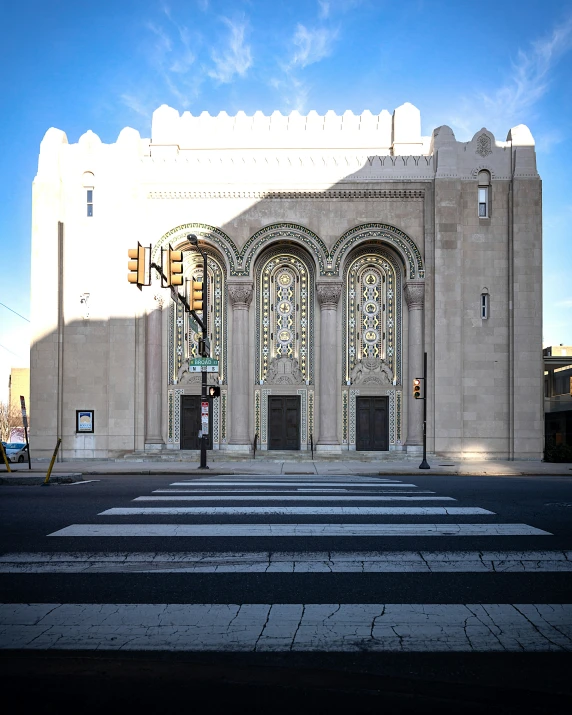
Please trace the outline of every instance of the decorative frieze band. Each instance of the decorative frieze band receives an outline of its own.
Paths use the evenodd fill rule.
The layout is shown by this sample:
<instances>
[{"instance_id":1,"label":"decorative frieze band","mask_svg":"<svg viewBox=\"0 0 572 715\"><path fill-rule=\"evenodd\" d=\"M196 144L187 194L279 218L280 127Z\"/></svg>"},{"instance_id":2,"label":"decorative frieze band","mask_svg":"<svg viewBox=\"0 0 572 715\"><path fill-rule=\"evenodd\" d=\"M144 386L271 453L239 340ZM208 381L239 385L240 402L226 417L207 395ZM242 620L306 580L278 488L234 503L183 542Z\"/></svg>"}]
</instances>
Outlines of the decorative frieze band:
<instances>
[{"instance_id":1,"label":"decorative frieze band","mask_svg":"<svg viewBox=\"0 0 572 715\"><path fill-rule=\"evenodd\" d=\"M151 191L147 194L149 199L209 199L232 198L242 199L246 198L259 199L334 199L338 198L345 199L357 198L362 199L424 199L425 190L342 190L320 191L207 191L196 190L198 191Z\"/></svg>"}]
</instances>

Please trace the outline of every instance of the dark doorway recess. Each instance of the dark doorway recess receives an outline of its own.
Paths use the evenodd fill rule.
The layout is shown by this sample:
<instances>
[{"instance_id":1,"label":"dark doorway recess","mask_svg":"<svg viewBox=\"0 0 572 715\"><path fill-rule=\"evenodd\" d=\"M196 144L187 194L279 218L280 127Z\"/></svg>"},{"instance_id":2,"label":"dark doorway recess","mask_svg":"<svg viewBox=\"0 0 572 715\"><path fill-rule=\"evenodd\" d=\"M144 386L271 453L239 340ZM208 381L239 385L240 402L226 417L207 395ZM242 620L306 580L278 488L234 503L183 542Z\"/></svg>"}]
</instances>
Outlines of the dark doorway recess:
<instances>
[{"instance_id":1,"label":"dark doorway recess","mask_svg":"<svg viewBox=\"0 0 572 715\"><path fill-rule=\"evenodd\" d=\"M201 396L195 395L183 395L181 398L181 435L180 448L183 450L196 450L200 449L198 433L201 428ZM209 437L207 449L212 450L212 400L209 400Z\"/></svg>"},{"instance_id":2,"label":"dark doorway recess","mask_svg":"<svg viewBox=\"0 0 572 715\"><path fill-rule=\"evenodd\" d=\"M300 396L268 396L268 410L269 444L269 450L300 450Z\"/></svg>"},{"instance_id":3,"label":"dark doorway recess","mask_svg":"<svg viewBox=\"0 0 572 715\"><path fill-rule=\"evenodd\" d=\"M356 397L356 449L360 451L387 451L389 447L388 412L388 396L377 397Z\"/></svg>"}]
</instances>

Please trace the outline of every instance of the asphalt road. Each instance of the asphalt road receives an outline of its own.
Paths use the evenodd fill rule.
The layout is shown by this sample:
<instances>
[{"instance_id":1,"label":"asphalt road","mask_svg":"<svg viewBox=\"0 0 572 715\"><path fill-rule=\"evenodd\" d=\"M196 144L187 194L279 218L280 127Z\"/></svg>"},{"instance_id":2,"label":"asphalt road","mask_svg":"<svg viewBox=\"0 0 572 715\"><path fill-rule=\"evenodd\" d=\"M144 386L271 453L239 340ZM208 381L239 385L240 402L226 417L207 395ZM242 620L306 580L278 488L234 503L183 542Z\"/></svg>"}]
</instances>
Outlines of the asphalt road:
<instances>
[{"instance_id":1,"label":"asphalt road","mask_svg":"<svg viewBox=\"0 0 572 715\"><path fill-rule=\"evenodd\" d=\"M10 688L25 690L27 699L45 708L99 710L129 695L131 706L193 705L196 711L277 712L378 712L381 706L392 712L482 712L566 712L572 704L572 607L572 478L562 477L451 477L424 475L413 478L295 477L99 477L97 481L47 487L0 487L0 604L0 616L1 676ZM473 535L458 535L470 525Z\"/></svg>"}]
</instances>

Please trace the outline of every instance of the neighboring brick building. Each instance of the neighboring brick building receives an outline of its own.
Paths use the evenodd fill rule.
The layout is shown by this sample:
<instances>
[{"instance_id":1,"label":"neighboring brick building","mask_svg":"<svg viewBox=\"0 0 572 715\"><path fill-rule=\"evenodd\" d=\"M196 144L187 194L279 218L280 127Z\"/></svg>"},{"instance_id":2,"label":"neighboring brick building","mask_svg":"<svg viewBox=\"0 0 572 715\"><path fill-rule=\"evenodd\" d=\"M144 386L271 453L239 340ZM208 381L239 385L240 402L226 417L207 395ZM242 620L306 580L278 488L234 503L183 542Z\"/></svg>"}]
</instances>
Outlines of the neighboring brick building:
<instances>
[{"instance_id":1,"label":"neighboring brick building","mask_svg":"<svg viewBox=\"0 0 572 715\"><path fill-rule=\"evenodd\" d=\"M428 449L448 457L540 459L543 450L541 190L533 137L523 124L510 130L505 142L481 128L469 142L458 142L447 125L422 137L419 110L407 103L392 113L281 115L194 116L163 106L154 113L151 140L128 128L107 146L90 130L71 146L63 131L51 128L43 138L33 192L31 403L35 455L48 457L61 434L63 459L118 456L129 451L195 449L200 416L200 376L188 371L188 359L197 354L197 326L157 283L141 292L126 282L127 249L139 243L151 247L155 262L168 245L186 250L185 277L201 278L202 262L186 237L195 233L208 256L209 326L212 355L219 358L221 396L213 402L211 433L213 449L248 451L256 433L259 449L310 449L310 437L322 452L364 451L419 452L422 441L422 401L412 399L411 379L421 376L424 350L428 353ZM76 432L77 410L94 410L93 433Z\"/></svg>"}]
</instances>

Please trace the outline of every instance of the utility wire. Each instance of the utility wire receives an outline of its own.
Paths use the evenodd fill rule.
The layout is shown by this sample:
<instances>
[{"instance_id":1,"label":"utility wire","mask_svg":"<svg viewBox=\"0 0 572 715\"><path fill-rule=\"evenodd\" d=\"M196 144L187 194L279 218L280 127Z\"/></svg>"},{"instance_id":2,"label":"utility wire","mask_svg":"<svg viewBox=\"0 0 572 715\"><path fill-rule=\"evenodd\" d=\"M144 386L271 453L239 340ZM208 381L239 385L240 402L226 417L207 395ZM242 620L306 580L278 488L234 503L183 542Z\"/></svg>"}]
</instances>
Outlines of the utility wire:
<instances>
[{"instance_id":1,"label":"utility wire","mask_svg":"<svg viewBox=\"0 0 572 715\"><path fill-rule=\"evenodd\" d=\"M30 322L30 320L26 318L8 306L3 303L0 302L0 306L1 305L9 310L23 319L28 322Z\"/></svg>"},{"instance_id":2,"label":"utility wire","mask_svg":"<svg viewBox=\"0 0 572 715\"><path fill-rule=\"evenodd\" d=\"M25 359L24 357L16 353L15 353L4 346L5 345L0 344L0 347L4 349L14 355L20 358L21 359Z\"/></svg>"}]
</instances>

